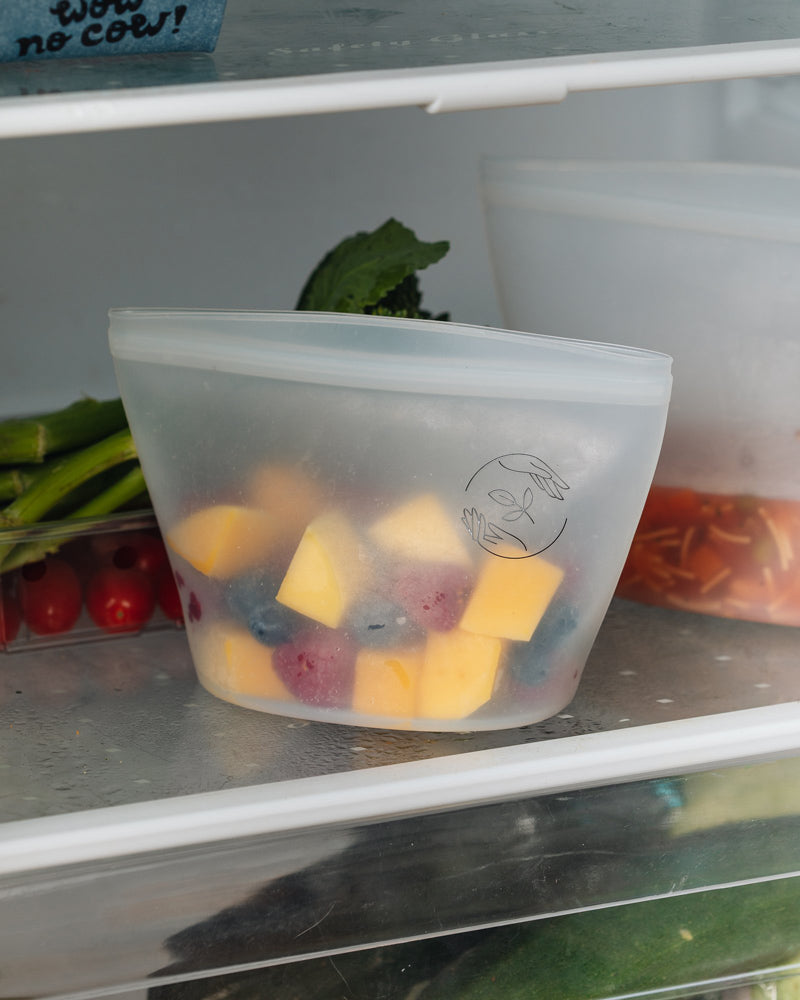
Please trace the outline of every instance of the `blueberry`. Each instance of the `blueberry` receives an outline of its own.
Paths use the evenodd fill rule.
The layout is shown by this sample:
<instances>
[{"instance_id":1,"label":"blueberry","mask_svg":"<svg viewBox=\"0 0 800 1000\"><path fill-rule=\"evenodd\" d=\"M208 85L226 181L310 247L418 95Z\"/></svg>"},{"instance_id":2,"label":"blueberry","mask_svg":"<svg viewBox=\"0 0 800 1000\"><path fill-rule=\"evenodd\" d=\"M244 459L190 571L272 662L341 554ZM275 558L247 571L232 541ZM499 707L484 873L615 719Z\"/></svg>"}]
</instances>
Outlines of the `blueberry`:
<instances>
[{"instance_id":1,"label":"blueberry","mask_svg":"<svg viewBox=\"0 0 800 1000\"><path fill-rule=\"evenodd\" d=\"M538 626L529 642L519 646L512 656L511 671L520 682L529 685L536 685L545 681L556 663L559 645L573 632L578 623L578 612L573 606L561 604L549 609Z\"/></svg>"},{"instance_id":2,"label":"blueberry","mask_svg":"<svg viewBox=\"0 0 800 1000\"><path fill-rule=\"evenodd\" d=\"M373 594L365 597L354 606L349 616L347 624L347 633L361 646L373 648L382 648L401 645L416 635L418 630L401 606L377 594Z\"/></svg>"},{"instance_id":3,"label":"blueberry","mask_svg":"<svg viewBox=\"0 0 800 1000\"><path fill-rule=\"evenodd\" d=\"M235 579L228 584L225 595L227 607L236 619L242 622L259 642L268 646L275 646L289 641L297 632L301 617L275 599L278 587L274 579L266 573L255 572Z\"/></svg>"}]
</instances>

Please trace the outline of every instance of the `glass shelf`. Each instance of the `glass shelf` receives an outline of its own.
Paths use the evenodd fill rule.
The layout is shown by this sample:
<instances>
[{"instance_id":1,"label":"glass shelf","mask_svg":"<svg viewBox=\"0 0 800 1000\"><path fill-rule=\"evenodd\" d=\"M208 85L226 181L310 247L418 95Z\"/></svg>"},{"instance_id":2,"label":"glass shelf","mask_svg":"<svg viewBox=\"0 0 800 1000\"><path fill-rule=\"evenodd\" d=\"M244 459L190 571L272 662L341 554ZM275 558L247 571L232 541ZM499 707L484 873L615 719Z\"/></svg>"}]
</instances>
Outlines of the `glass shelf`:
<instances>
[{"instance_id":1,"label":"glass shelf","mask_svg":"<svg viewBox=\"0 0 800 1000\"><path fill-rule=\"evenodd\" d=\"M0 824L219 790L337 775L364 769L504 750L532 754L549 742L571 757L587 738L593 754L603 742L616 741L624 756L592 781L642 777L649 766L671 774L670 768L708 765L781 751L800 750L800 680L797 630L662 610L615 600L602 627L574 701L560 716L535 725L489 733L407 733L311 723L244 710L211 697L196 681L185 636L177 630L41 651L19 652L0 658L2 715L7 724L6 754L0 773ZM688 745L704 732L707 738L694 759L668 759L670 725L677 726L678 742ZM727 737L724 722L733 712L738 731ZM587 764L582 755L570 771L580 775ZM626 760L624 752L628 746L638 750ZM666 740L656 737L666 723ZM560 780L573 783L573 776L565 773ZM539 789L533 777L527 791Z\"/></svg>"},{"instance_id":2,"label":"glass shelf","mask_svg":"<svg viewBox=\"0 0 800 1000\"><path fill-rule=\"evenodd\" d=\"M330 6L304 0L277 7L258 0L230 0L215 53L34 60L0 65L0 136L32 135L401 106L421 106L432 112L559 101L573 91L800 72L800 11L792 0L762 0L755 11L749 0L698 3L691 0L661 4L624 0L562 2L547 0L532 6L470 1L432 6L423 0L394 5L378 0L370 8Z\"/></svg>"},{"instance_id":3,"label":"glass shelf","mask_svg":"<svg viewBox=\"0 0 800 1000\"><path fill-rule=\"evenodd\" d=\"M598 638L578 695L558 718L522 729L480 734L397 733L294 721L239 709L210 697L195 682L185 638L180 630L6 656L1 662L6 753L0 773L0 936L5 996L67 994L140 984L169 965L169 941L187 927L212 936L190 969L192 975L469 930L558 914L800 873L800 703L797 630L689 615L615 601ZM247 929L254 914L274 931L254 936ZM324 916L324 934L303 933Z\"/></svg>"}]
</instances>

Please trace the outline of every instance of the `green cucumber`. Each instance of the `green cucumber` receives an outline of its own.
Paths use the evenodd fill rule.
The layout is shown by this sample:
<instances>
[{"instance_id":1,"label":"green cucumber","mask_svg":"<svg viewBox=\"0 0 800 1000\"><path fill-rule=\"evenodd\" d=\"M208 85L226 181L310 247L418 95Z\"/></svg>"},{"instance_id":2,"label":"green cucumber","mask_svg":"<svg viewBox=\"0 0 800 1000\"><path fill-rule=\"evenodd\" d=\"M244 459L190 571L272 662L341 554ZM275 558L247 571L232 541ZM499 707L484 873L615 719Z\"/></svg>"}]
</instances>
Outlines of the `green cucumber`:
<instances>
[{"instance_id":1,"label":"green cucumber","mask_svg":"<svg viewBox=\"0 0 800 1000\"><path fill-rule=\"evenodd\" d=\"M654 990L696 985L732 976L751 976L755 984L766 970L796 964L800 950L800 876L621 905L501 927L323 957L246 972L151 986L148 1000L418 1000L596 1000ZM177 962L157 973L172 978L196 970L192 962ZM797 979L791 975L781 983L783 1000L791 1000Z\"/></svg>"},{"instance_id":2,"label":"green cucumber","mask_svg":"<svg viewBox=\"0 0 800 1000\"><path fill-rule=\"evenodd\" d=\"M604 908L501 928L464 954L433 979L419 995L419 1000L588 1000L691 983L760 970L791 962L800 950L800 878L793 877Z\"/></svg>"}]
</instances>

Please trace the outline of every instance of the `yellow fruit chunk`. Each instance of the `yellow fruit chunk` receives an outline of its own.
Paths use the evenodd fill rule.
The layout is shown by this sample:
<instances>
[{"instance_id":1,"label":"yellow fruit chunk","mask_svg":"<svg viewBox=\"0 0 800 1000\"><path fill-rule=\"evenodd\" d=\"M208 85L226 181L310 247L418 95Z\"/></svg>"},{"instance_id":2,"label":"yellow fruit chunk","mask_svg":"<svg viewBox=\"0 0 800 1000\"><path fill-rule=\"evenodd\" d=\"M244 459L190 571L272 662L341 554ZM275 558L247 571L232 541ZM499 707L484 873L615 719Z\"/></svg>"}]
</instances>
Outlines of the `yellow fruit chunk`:
<instances>
[{"instance_id":1,"label":"yellow fruit chunk","mask_svg":"<svg viewBox=\"0 0 800 1000\"><path fill-rule=\"evenodd\" d=\"M528 642L563 579L563 570L538 556L519 559L489 557L482 567L471 596L458 627L470 632Z\"/></svg>"},{"instance_id":2,"label":"yellow fruit chunk","mask_svg":"<svg viewBox=\"0 0 800 1000\"><path fill-rule=\"evenodd\" d=\"M276 463L260 467L251 475L246 492L248 504L263 510L272 516L278 524L282 543L291 538L291 544L295 545L305 527L323 508L324 498L322 487L304 471L296 466Z\"/></svg>"},{"instance_id":3,"label":"yellow fruit chunk","mask_svg":"<svg viewBox=\"0 0 800 1000\"><path fill-rule=\"evenodd\" d=\"M423 494L392 510L372 524L368 532L370 539L384 551L397 558L410 561L441 562L467 566L471 564L470 555L464 540L454 521L434 494Z\"/></svg>"},{"instance_id":4,"label":"yellow fruit chunk","mask_svg":"<svg viewBox=\"0 0 800 1000\"><path fill-rule=\"evenodd\" d=\"M353 700L353 709L361 714L400 717L410 720L414 714L418 680L422 665L422 650L418 648L403 649L362 649L356 658Z\"/></svg>"},{"instance_id":5,"label":"yellow fruit chunk","mask_svg":"<svg viewBox=\"0 0 800 1000\"><path fill-rule=\"evenodd\" d=\"M205 575L217 578L228 578L261 564L276 542L278 527L271 516L258 509L233 505L218 505L202 509L188 516L167 532L167 541L172 550Z\"/></svg>"},{"instance_id":6,"label":"yellow fruit chunk","mask_svg":"<svg viewBox=\"0 0 800 1000\"><path fill-rule=\"evenodd\" d=\"M272 663L272 649L258 642L244 627L228 624L216 624L207 630L198 632L193 638L193 651L198 673L214 687L235 694L279 700L295 700L274 670Z\"/></svg>"},{"instance_id":7,"label":"yellow fruit chunk","mask_svg":"<svg viewBox=\"0 0 800 1000\"><path fill-rule=\"evenodd\" d=\"M361 589L368 573L368 566L363 556L359 539L353 527L342 513L331 511L320 516L310 523L303 534L276 595L279 602L306 616L332 628L338 627L349 605Z\"/></svg>"},{"instance_id":8,"label":"yellow fruit chunk","mask_svg":"<svg viewBox=\"0 0 800 1000\"><path fill-rule=\"evenodd\" d=\"M504 644L499 638L477 635L457 628L446 632L430 632L426 643L423 666L418 688L417 713L420 717L435 719L447 719L462 718L472 713L491 698Z\"/></svg>"}]
</instances>

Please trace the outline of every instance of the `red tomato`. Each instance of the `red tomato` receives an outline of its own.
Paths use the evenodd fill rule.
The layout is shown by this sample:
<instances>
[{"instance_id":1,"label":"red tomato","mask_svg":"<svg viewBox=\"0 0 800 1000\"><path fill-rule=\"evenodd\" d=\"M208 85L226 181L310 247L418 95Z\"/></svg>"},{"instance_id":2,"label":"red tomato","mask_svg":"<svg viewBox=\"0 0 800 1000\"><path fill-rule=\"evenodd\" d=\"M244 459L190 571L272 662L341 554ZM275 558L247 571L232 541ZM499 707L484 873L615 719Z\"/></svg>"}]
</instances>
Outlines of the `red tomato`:
<instances>
[{"instance_id":1,"label":"red tomato","mask_svg":"<svg viewBox=\"0 0 800 1000\"><path fill-rule=\"evenodd\" d=\"M101 568L91 577L87 586L86 602L88 613L97 626L109 632L130 632L139 630L151 617L155 604L154 588L150 579L144 572L134 568L125 569L114 566Z\"/></svg>"},{"instance_id":2,"label":"red tomato","mask_svg":"<svg viewBox=\"0 0 800 1000\"><path fill-rule=\"evenodd\" d=\"M142 532L131 532L123 537L120 544L113 553L111 561L113 565L121 569L135 568L154 578L160 575L162 570L167 563L167 552L163 542L159 536Z\"/></svg>"},{"instance_id":3,"label":"red tomato","mask_svg":"<svg viewBox=\"0 0 800 1000\"><path fill-rule=\"evenodd\" d=\"M175 622L183 622L184 617L177 584L171 568L167 565L162 571L158 579L157 596L158 604L166 617Z\"/></svg>"},{"instance_id":4,"label":"red tomato","mask_svg":"<svg viewBox=\"0 0 800 1000\"><path fill-rule=\"evenodd\" d=\"M10 593L3 591L0 595L0 644L12 642L17 636L21 619L20 611L16 601Z\"/></svg>"},{"instance_id":5,"label":"red tomato","mask_svg":"<svg viewBox=\"0 0 800 1000\"><path fill-rule=\"evenodd\" d=\"M68 631L74 626L80 615L82 607L82 593L79 578L72 566L58 557L48 557L43 560L23 566L19 575L19 602L22 616L31 632L40 635L51 635Z\"/></svg>"},{"instance_id":6,"label":"red tomato","mask_svg":"<svg viewBox=\"0 0 800 1000\"><path fill-rule=\"evenodd\" d=\"M127 537L125 532L116 531L99 533L91 536L88 541L88 545L95 563L100 562L106 563L110 561L116 551L124 545Z\"/></svg>"}]
</instances>

